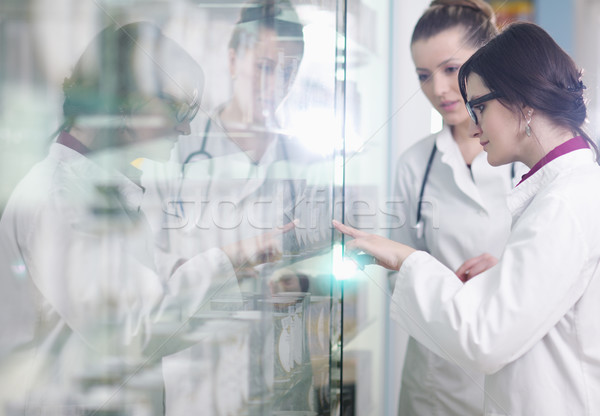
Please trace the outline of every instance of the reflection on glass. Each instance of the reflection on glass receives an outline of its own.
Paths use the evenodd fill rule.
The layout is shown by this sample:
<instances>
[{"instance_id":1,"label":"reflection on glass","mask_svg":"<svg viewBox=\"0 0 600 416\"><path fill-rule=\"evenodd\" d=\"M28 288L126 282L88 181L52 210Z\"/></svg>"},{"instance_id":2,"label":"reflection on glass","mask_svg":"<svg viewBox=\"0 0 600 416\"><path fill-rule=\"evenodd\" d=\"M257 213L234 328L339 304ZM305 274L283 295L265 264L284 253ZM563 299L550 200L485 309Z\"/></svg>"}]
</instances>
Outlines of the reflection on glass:
<instances>
[{"instance_id":1,"label":"reflection on glass","mask_svg":"<svg viewBox=\"0 0 600 416\"><path fill-rule=\"evenodd\" d=\"M288 0L239 2L228 7L213 2L99 2L96 7L76 6L69 0L62 0L52 12L36 0L0 18L0 33L20 42L0 42L0 50L10 56L27 55L2 66L3 88L20 76L34 98L24 103L39 113L29 128L39 136L11 163L22 163L23 178L0 179L7 196L2 200L0 227L0 414L238 415L324 415L332 412L330 341L332 329L339 340L339 300L331 296L331 217L342 208L335 203L332 162L305 142L307 132L317 132L324 114L333 114L334 53L322 45L333 45L334 5L291 4ZM305 30L332 35L321 44L305 42ZM3 95L0 138L8 127ZM58 26L66 28L54 39L47 35ZM77 24L68 19L69 13L81 15ZM317 136L329 140L327 129ZM30 171L34 158L41 159Z\"/></svg>"}]
</instances>

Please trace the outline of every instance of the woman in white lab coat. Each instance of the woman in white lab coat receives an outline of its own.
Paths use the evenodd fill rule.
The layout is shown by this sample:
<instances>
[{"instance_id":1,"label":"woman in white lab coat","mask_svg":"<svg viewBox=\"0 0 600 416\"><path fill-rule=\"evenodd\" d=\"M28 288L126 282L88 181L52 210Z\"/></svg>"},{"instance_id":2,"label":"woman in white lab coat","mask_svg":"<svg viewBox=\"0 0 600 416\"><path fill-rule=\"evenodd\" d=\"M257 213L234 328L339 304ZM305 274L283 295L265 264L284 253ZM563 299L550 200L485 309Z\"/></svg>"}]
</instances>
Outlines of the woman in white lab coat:
<instances>
[{"instance_id":1,"label":"woman in white lab coat","mask_svg":"<svg viewBox=\"0 0 600 416\"><path fill-rule=\"evenodd\" d=\"M594 415L600 413L600 261L600 173L594 145L583 130L586 115L581 74L571 59L544 30L531 23L514 23L463 63L459 76L460 89L473 120L472 130L487 153L488 161L495 166L519 161L531 168L509 196L508 203L513 217L511 234L498 264L465 283L452 278L454 272L423 251L336 223L337 229L355 238L346 245L347 252L364 251L374 256L378 264L399 272L393 296L392 315L411 335L434 352L460 365L485 372L485 415Z\"/></svg>"},{"instance_id":2,"label":"woman in white lab coat","mask_svg":"<svg viewBox=\"0 0 600 416\"><path fill-rule=\"evenodd\" d=\"M510 230L510 216L506 203L506 196L512 187L515 166L511 164L497 168L489 164L477 138L473 137L470 127L470 118L464 106L458 83L458 69L477 49L496 35L495 16L489 4L479 0L434 0L414 27L411 43L411 52L422 90L433 106L444 118L443 130L418 142L406 151L399 159L395 178L394 199L401 210L397 216L404 221L390 234L393 240L418 248L429 253L444 265L456 271L469 259L461 271L461 279L466 280L493 264L501 253ZM398 414L404 416L435 415L454 416L480 415L483 407L483 373L462 367L433 353L414 338L409 337L403 369Z\"/></svg>"},{"instance_id":3,"label":"woman in white lab coat","mask_svg":"<svg viewBox=\"0 0 600 416\"><path fill-rule=\"evenodd\" d=\"M328 214L324 205L330 192L329 181L332 165L305 147L302 142L281 127L277 112L288 97L304 54L304 27L290 0L265 1L250 0L244 3L228 43L228 56L231 96L197 123L200 133L179 138L173 156L181 166L182 177L171 187L182 202L184 225L170 229L171 239L185 251L191 248L204 248L209 244L223 245L277 228L295 218L302 222L310 215L319 215L319 220L328 223ZM305 230L315 242L330 248L329 237L318 226L314 231L300 224L296 231ZM290 246L300 246L308 252L308 244L295 244L300 238L289 233ZM256 291L255 280L245 280L245 290ZM309 201L313 212L302 211ZM244 273L255 274L256 270L247 269ZM240 291L236 286L231 288L235 292ZM223 293L227 288L219 287Z\"/></svg>"},{"instance_id":4,"label":"woman in white lab coat","mask_svg":"<svg viewBox=\"0 0 600 416\"><path fill-rule=\"evenodd\" d=\"M277 230L281 225L294 219L299 221L298 227L283 240L284 260L296 261L301 255L320 254L331 246L331 235L326 233L330 212L328 203L331 190L327 182L320 184L320 180L330 180L332 165L325 163L282 127L276 114L290 92L304 53L303 25L291 2L287 0L251 0L241 4L239 17L232 31L227 50L230 85L220 86L222 90L231 89L231 96L197 123L199 132L179 139L173 156L181 167L181 177L172 188L181 203L180 217L184 219L181 226L176 225L169 230L172 249L178 252L202 249L215 245L220 246L270 230ZM164 359L167 413L185 409L188 414L206 412L204 400L191 400L187 391L199 392L211 381L200 379L189 372L194 348ZM236 270L239 280L233 280L231 285L213 285L207 295L215 301L242 297L242 291L269 296L269 288L266 284L273 274L273 268L255 268L249 263L247 268ZM280 388L272 399L274 410L290 409L305 410L310 407L308 400L311 394L312 374L309 363L305 363L308 370L288 377L296 387L282 393ZM226 394L228 401L236 401L239 389Z\"/></svg>"},{"instance_id":5,"label":"woman in white lab coat","mask_svg":"<svg viewBox=\"0 0 600 416\"><path fill-rule=\"evenodd\" d=\"M0 327L0 408L8 413L62 415L92 412L131 413L159 412L162 405L160 357L178 347L165 341L175 341L184 321L203 304L211 279L235 279L235 267L279 252L275 242L260 253L252 251L257 246L237 243L223 249L213 248L197 254L185 262L158 258L148 223L139 208L145 191L139 184L140 173L130 163L138 157L166 159L178 134L189 134L189 123L197 111L203 83L202 69L186 52L151 23L134 23L121 27L107 27L94 38L63 85L65 122L47 157L34 167L17 186L0 220L0 303L2 320ZM152 382L145 390L135 383L138 374ZM166 324L170 332L161 331Z\"/></svg>"}]
</instances>

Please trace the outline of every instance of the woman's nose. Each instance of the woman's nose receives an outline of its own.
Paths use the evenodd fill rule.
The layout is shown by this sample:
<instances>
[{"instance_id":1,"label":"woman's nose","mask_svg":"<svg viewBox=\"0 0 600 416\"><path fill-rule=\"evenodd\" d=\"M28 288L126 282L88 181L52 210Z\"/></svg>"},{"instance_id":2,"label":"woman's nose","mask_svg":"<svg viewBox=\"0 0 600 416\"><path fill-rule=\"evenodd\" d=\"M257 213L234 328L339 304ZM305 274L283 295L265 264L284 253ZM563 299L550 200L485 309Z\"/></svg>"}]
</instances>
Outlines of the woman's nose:
<instances>
[{"instance_id":1,"label":"woman's nose","mask_svg":"<svg viewBox=\"0 0 600 416\"><path fill-rule=\"evenodd\" d=\"M479 125L477 124L472 120L470 120L469 131L470 136L473 137L480 137L482 131Z\"/></svg>"},{"instance_id":2,"label":"woman's nose","mask_svg":"<svg viewBox=\"0 0 600 416\"><path fill-rule=\"evenodd\" d=\"M448 92L448 83L444 76L440 76L443 74L433 74L432 76L433 90L435 95L439 97L443 96L444 94Z\"/></svg>"}]
</instances>

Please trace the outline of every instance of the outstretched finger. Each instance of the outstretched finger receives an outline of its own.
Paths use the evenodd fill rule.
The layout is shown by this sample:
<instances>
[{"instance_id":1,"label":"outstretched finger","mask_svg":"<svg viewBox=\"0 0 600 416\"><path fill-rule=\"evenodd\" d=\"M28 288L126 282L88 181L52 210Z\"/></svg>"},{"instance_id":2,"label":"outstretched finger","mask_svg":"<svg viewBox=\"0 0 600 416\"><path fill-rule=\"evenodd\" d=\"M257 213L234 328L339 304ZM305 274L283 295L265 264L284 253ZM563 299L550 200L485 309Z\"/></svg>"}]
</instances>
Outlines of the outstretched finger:
<instances>
[{"instance_id":1,"label":"outstretched finger","mask_svg":"<svg viewBox=\"0 0 600 416\"><path fill-rule=\"evenodd\" d=\"M290 231L295 228L299 221L296 219L282 226L277 230L276 234L284 234Z\"/></svg>"},{"instance_id":2,"label":"outstretched finger","mask_svg":"<svg viewBox=\"0 0 600 416\"><path fill-rule=\"evenodd\" d=\"M358 238L366 235L366 233L362 231L356 229L347 225L343 224L336 220L332 220L332 223L335 228L342 233L349 236L354 238Z\"/></svg>"}]
</instances>

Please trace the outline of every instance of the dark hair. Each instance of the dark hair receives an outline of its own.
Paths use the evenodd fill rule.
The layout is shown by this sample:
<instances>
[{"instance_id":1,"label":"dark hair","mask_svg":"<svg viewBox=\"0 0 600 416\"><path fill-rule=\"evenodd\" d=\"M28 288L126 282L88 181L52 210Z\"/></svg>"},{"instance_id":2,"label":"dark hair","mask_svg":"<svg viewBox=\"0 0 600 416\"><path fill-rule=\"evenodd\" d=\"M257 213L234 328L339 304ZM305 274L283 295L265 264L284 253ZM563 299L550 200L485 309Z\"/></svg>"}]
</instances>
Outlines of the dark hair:
<instances>
[{"instance_id":1,"label":"dark hair","mask_svg":"<svg viewBox=\"0 0 600 416\"><path fill-rule=\"evenodd\" d=\"M411 40L411 44L422 39L428 39L448 29L460 26L465 29L465 39L466 44L474 48L478 48L494 37L497 33L496 21L494 12L491 6L483 0L434 0L420 18L414 28Z\"/></svg>"},{"instance_id":2,"label":"dark hair","mask_svg":"<svg viewBox=\"0 0 600 416\"><path fill-rule=\"evenodd\" d=\"M248 48L257 40L259 32L262 28L273 30L283 40L290 42L297 42L300 47L301 54L303 54L304 44L303 31L303 27L295 10L289 1L285 0L252 0L243 5L239 19L236 24L229 43L229 48L237 51L241 48Z\"/></svg>"},{"instance_id":3,"label":"dark hair","mask_svg":"<svg viewBox=\"0 0 600 416\"><path fill-rule=\"evenodd\" d=\"M583 92L584 86L581 80L582 72L567 53L557 44L547 32L535 24L526 22L516 22L507 26L502 32L474 54L461 67L458 78L461 94L466 102L466 82L470 74L474 73L480 76L487 87L502 94L501 103L507 107L520 110L523 106L528 106L548 116L558 125L577 133L592 143L589 137L583 130L587 115Z\"/></svg>"},{"instance_id":4,"label":"dark hair","mask_svg":"<svg viewBox=\"0 0 600 416\"><path fill-rule=\"evenodd\" d=\"M203 87L203 73L200 67L188 53L172 40L166 37L158 27L148 22L137 22L118 27L112 25L104 29L97 35L86 49L78 61L71 76L64 81L63 88L65 99L63 105L65 121L61 129L69 131L78 116L113 115L127 114L137 105L153 97L161 97L166 90L177 95L173 99L190 102L195 89L200 95Z\"/></svg>"},{"instance_id":5,"label":"dark hair","mask_svg":"<svg viewBox=\"0 0 600 416\"><path fill-rule=\"evenodd\" d=\"M298 273L298 278L301 292L308 292L309 288L309 279L307 275L302 273Z\"/></svg>"}]
</instances>

